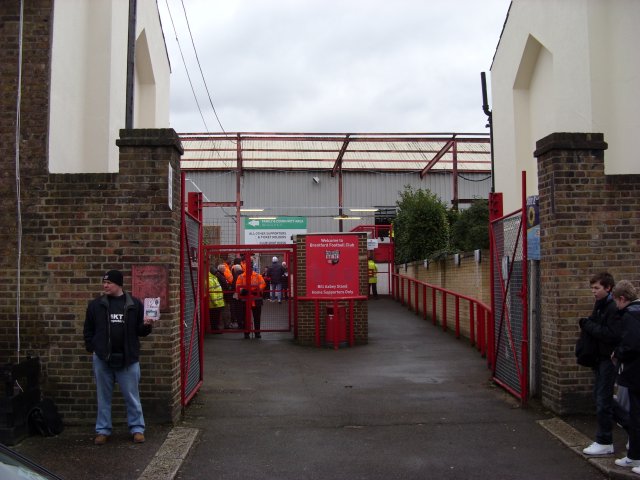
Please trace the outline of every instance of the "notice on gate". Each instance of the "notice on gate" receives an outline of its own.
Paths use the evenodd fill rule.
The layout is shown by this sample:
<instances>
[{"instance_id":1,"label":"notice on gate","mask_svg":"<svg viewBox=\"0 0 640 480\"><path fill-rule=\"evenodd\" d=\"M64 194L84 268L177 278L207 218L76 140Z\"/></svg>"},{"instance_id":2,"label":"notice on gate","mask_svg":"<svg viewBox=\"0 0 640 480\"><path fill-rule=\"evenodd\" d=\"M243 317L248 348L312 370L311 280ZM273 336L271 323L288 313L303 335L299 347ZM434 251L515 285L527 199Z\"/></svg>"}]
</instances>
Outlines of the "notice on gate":
<instances>
[{"instance_id":1,"label":"notice on gate","mask_svg":"<svg viewBox=\"0 0 640 480\"><path fill-rule=\"evenodd\" d=\"M307 296L325 298L338 296L342 297L355 296L359 295L359 269L358 246L358 236L353 234L315 234L306 236L306 288Z\"/></svg>"},{"instance_id":2,"label":"notice on gate","mask_svg":"<svg viewBox=\"0 0 640 480\"><path fill-rule=\"evenodd\" d=\"M253 218L244 218L244 238L245 244L292 244L294 235L307 233L307 217L278 217L273 219Z\"/></svg>"}]
</instances>

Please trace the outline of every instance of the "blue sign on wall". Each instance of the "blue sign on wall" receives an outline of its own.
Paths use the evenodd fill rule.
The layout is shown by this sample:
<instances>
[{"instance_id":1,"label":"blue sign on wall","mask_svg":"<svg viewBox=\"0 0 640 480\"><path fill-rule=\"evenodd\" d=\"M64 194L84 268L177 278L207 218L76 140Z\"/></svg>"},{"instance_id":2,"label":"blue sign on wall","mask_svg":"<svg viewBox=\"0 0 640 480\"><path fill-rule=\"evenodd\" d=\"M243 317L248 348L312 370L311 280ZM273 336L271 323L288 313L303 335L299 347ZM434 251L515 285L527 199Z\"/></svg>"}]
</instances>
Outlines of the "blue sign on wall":
<instances>
[{"instance_id":1,"label":"blue sign on wall","mask_svg":"<svg viewBox=\"0 0 640 480\"><path fill-rule=\"evenodd\" d=\"M527 206L526 204L527 212L527 255L529 260L540 260L540 236L539 213L539 196L537 195L527 197Z\"/></svg>"}]
</instances>

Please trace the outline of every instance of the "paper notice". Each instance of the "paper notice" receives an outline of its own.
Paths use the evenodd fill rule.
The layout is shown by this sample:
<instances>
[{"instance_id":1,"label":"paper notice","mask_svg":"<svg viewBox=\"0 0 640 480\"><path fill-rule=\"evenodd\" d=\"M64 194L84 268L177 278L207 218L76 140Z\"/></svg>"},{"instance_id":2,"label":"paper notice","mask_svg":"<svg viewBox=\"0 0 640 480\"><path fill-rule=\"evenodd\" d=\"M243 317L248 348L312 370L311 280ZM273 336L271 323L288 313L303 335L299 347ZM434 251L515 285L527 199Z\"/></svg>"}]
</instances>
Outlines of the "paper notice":
<instances>
[{"instance_id":1,"label":"paper notice","mask_svg":"<svg viewBox=\"0 0 640 480\"><path fill-rule=\"evenodd\" d=\"M154 298L144 298L144 317L149 319L155 321L160 319L160 297Z\"/></svg>"}]
</instances>

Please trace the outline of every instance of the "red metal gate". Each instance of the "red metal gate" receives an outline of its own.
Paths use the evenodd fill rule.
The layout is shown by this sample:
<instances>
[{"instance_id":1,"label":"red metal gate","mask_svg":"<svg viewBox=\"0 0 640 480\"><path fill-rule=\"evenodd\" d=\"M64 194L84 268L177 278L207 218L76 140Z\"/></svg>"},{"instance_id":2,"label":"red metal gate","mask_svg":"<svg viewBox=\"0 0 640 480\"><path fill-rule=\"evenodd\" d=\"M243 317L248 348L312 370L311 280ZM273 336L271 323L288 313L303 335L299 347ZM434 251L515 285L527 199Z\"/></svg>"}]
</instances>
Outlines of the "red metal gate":
<instances>
[{"instance_id":1,"label":"red metal gate","mask_svg":"<svg viewBox=\"0 0 640 480\"><path fill-rule=\"evenodd\" d=\"M216 326L214 320L205 322L205 333L231 333L260 334L264 332L288 332L292 330L295 305L294 273L296 264L295 245L275 244L273 245L205 245L203 253L204 264L203 271L208 273L212 267L216 269L222 263L233 263L234 258L241 258L246 273L254 270L264 276L265 269L272 265L272 258L277 256L278 262L286 262L287 276L280 295L280 301L271 301L270 297L276 297L275 288L268 286L261 295L254 292L247 285L224 291L225 303ZM209 319L208 296L208 274L204 280L205 287L202 292L202 319ZM247 282L251 276L246 275ZM261 322L257 326L256 321Z\"/></svg>"},{"instance_id":2,"label":"red metal gate","mask_svg":"<svg viewBox=\"0 0 640 480\"><path fill-rule=\"evenodd\" d=\"M494 356L493 371L494 381L525 403L528 396L529 357L528 340L528 288L526 230L526 177L523 171L522 180L522 188L523 208L512 213L492 220L490 232L491 256L493 331L493 340Z\"/></svg>"},{"instance_id":3,"label":"red metal gate","mask_svg":"<svg viewBox=\"0 0 640 480\"><path fill-rule=\"evenodd\" d=\"M180 339L181 343L181 405L186 405L197 392L203 382L203 356L201 326L201 277L200 273L201 269L202 221L202 195L198 193L189 193L188 204L188 210L183 208L181 214L181 305Z\"/></svg>"}]
</instances>

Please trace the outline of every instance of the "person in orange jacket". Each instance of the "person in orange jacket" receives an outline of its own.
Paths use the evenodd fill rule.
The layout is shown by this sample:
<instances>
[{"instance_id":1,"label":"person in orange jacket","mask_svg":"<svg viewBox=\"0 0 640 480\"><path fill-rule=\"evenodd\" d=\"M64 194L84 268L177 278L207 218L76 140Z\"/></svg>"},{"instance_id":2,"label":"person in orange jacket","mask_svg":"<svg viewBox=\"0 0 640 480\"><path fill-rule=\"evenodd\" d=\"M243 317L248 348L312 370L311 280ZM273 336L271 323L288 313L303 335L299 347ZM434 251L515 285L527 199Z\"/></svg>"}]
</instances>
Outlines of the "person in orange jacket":
<instances>
[{"instance_id":1,"label":"person in orange jacket","mask_svg":"<svg viewBox=\"0 0 640 480\"><path fill-rule=\"evenodd\" d=\"M222 272L228 284L231 285L231 284L233 280L233 275L229 266L227 262L223 262L220 264L224 266L224 271Z\"/></svg>"},{"instance_id":2,"label":"person in orange jacket","mask_svg":"<svg viewBox=\"0 0 640 480\"><path fill-rule=\"evenodd\" d=\"M236 293L241 301L248 302L252 312L255 333L254 334L255 338L261 338L260 329L260 322L263 293L266 287L266 283L261 274L252 270L249 278L246 271L239 275L236 281ZM250 334L245 331L244 338L250 338Z\"/></svg>"}]
</instances>

